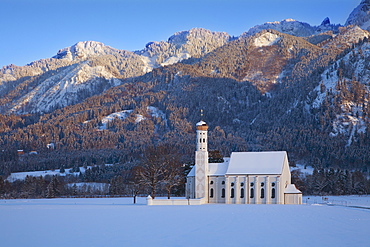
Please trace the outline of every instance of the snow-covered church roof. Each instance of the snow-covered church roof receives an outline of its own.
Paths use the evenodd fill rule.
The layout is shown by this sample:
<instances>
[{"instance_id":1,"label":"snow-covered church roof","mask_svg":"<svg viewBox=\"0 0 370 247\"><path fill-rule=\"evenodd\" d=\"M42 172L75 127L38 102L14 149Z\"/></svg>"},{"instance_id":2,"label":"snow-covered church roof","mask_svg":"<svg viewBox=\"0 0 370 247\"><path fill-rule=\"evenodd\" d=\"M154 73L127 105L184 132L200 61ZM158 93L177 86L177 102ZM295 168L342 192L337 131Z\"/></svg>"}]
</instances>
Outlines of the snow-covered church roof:
<instances>
[{"instance_id":1,"label":"snow-covered church roof","mask_svg":"<svg viewBox=\"0 0 370 247\"><path fill-rule=\"evenodd\" d=\"M257 174L255 175L264 174L266 175L271 174L277 175L278 174L282 174L284 162L287 158L287 155L285 151L273 151L271 152L233 152L231 155L230 162L226 174L230 175L247 174Z\"/></svg>"},{"instance_id":2,"label":"snow-covered church roof","mask_svg":"<svg viewBox=\"0 0 370 247\"><path fill-rule=\"evenodd\" d=\"M293 184L288 184L286 188L285 189L284 193L287 194L301 194L302 192L296 188L297 187Z\"/></svg>"}]
</instances>

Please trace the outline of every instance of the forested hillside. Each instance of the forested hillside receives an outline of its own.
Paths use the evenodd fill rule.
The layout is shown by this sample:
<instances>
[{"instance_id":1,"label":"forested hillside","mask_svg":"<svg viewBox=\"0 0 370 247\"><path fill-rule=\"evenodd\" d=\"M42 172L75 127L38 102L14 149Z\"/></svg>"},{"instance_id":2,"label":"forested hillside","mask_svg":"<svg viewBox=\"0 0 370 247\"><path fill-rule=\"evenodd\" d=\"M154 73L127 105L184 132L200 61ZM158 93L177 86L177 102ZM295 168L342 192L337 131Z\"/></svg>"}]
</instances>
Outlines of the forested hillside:
<instances>
[{"instance_id":1,"label":"forested hillside","mask_svg":"<svg viewBox=\"0 0 370 247\"><path fill-rule=\"evenodd\" d=\"M258 26L239 37L232 38L226 34L197 29L177 33L166 42L150 43L141 51L133 52L117 50L97 42L81 42L71 47L60 50L54 58L37 61L23 67L7 66L2 69L0 75L0 147L1 151L0 174L5 177L16 171L27 171L110 164L118 164L121 168L111 178L125 170L130 169L140 162L149 148L160 145L169 145L177 150L181 163L192 164L195 147L195 123L200 120L200 109L204 112L203 120L209 124L209 149L217 150L224 156L229 156L232 151L287 150L292 167L296 163L312 166L323 172L314 175L324 174L328 169L338 169L338 174L343 174L344 170L357 171L367 177L370 169L370 128L369 83L370 53L369 32L356 26L341 27L325 22L320 28L294 22L297 28L295 33L284 32L286 22ZM32 151L37 151L35 155L28 155ZM308 192L316 189L309 187ZM16 151L24 150L25 154Z\"/></svg>"}]
</instances>

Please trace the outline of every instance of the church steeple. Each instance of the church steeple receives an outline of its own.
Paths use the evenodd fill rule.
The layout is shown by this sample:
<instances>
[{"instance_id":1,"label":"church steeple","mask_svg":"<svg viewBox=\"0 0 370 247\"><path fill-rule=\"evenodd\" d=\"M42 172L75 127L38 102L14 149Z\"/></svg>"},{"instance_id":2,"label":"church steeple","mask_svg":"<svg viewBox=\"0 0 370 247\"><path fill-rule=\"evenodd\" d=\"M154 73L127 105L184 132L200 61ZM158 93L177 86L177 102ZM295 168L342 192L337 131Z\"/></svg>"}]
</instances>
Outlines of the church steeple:
<instances>
[{"instance_id":1,"label":"church steeple","mask_svg":"<svg viewBox=\"0 0 370 247\"><path fill-rule=\"evenodd\" d=\"M197 151L208 151L207 147L208 139L208 134L207 136L208 130L208 126L205 121L201 121L196 124L197 142L196 152Z\"/></svg>"},{"instance_id":2,"label":"church steeple","mask_svg":"<svg viewBox=\"0 0 370 247\"><path fill-rule=\"evenodd\" d=\"M207 122L201 121L196 124L196 140L195 165L195 198L208 198L208 185L207 181L208 173L208 146L207 148L208 139L207 135L208 131L208 127Z\"/></svg>"}]
</instances>

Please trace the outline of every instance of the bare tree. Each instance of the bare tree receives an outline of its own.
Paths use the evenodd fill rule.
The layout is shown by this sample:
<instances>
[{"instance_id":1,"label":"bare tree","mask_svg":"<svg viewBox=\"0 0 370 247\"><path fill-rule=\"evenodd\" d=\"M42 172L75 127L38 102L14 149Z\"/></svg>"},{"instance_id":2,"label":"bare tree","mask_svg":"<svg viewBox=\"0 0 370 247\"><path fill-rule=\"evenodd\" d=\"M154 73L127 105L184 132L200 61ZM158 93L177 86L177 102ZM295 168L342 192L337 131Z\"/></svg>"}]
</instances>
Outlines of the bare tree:
<instances>
[{"instance_id":1,"label":"bare tree","mask_svg":"<svg viewBox=\"0 0 370 247\"><path fill-rule=\"evenodd\" d=\"M140 183L149 187L151 191L152 198L155 198L156 194L159 184L164 183L169 199L170 197L171 191L174 186L181 184L183 177L182 169L181 164L179 161L179 153L172 146L166 145L158 145L160 146L147 148L147 149L144 155L143 161L140 167L138 167L139 181Z\"/></svg>"}]
</instances>

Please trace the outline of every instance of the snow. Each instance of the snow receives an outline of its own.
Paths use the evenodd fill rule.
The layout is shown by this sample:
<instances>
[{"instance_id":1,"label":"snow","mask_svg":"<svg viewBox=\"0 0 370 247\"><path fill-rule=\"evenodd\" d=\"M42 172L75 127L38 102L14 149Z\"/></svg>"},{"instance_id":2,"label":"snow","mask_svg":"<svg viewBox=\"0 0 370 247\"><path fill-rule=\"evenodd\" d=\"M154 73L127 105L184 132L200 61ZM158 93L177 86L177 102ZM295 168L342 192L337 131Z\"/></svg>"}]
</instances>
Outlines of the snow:
<instances>
[{"instance_id":1,"label":"snow","mask_svg":"<svg viewBox=\"0 0 370 247\"><path fill-rule=\"evenodd\" d=\"M369 233L370 213L368 209L351 207L357 205L370 207L370 196L355 197L329 197L327 201L320 197L304 197L303 201L309 203L305 205L239 205L209 204L198 206L145 206L145 198L138 198L139 205L132 205L133 198L68 199L8 200L0 200L0 216L3 226L0 232L1 246L68 246L72 247L77 246L188 246L298 246L302 247L309 246L369 246L370 237ZM345 201L350 207L329 205L337 205L331 201L338 202Z\"/></svg>"},{"instance_id":2,"label":"snow","mask_svg":"<svg viewBox=\"0 0 370 247\"><path fill-rule=\"evenodd\" d=\"M285 189L284 192L284 193L289 194L294 194L301 193L301 191L297 189L295 185L293 184L288 184Z\"/></svg>"},{"instance_id":3,"label":"snow","mask_svg":"<svg viewBox=\"0 0 370 247\"><path fill-rule=\"evenodd\" d=\"M271 33L267 32L254 40L254 45L257 47L270 46L276 43L281 39L278 35Z\"/></svg>"},{"instance_id":4,"label":"snow","mask_svg":"<svg viewBox=\"0 0 370 247\"><path fill-rule=\"evenodd\" d=\"M285 151L279 151L275 152L233 152L231 155L229 166L226 174L273 174L277 175L282 173L283 166L286 155L287 155Z\"/></svg>"},{"instance_id":5,"label":"snow","mask_svg":"<svg viewBox=\"0 0 370 247\"><path fill-rule=\"evenodd\" d=\"M107 124L115 119L125 120L133 111L134 110L125 110L117 112L108 115L101 120L102 125L99 128L99 130L106 130L107 128ZM151 106L147 106L147 113L151 116L157 118L161 118L165 120L166 122L166 117L165 113L164 113L156 107ZM136 124L146 119L146 117L140 114L136 114L135 124L136 122Z\"/></svg>"},{"instance_id":6,"label":"snow","mask_svg":"<svg viewBox=\"0 0 370 247\"><path fill-rule=\"evenodd\" d=\"M312 175L314 170L315 169L311 166L307 166L298 164L297 163L295 167L290 167L290 171L299 170L304 176L308 175Z\"/></svg>"},{"instance_id":7,"label":"snow","mask_svg":"<svg viewBox=\"0 0 370 247\"><path fill-rule=\"evenodd\" d=\"M122 111L113 113L105 117L101 120L102 125L99 128L99 130L106 130L107 128L107 124L117 118L117 119L124 120L134 111L132 110L124 110Z\"/></svg>"},{"instance_id":8,"label":"snow","mask_svg":"<svg viewBox=\"0 0 370 247\"><path fill-rule=\"evenodd\" d=\"M165 66L174 64L179 62L185 59L187 59L191 57L191 56L188 52L185 52L181 53L176 56L171 57L166 60L162 63L161 62L161 66Z\"/></svg>"},{"instance_id":9,"label":"snow","mask_svg":"<svg viewBox=\"0 0 370 247\"><path fill-rule=\"evenodd\" d=\"M230 160L230 158L224 158L224 162L222 163L209 163L208 169L209 169L208 175L211 176L224 176L226 173Z\"/></svg>"},{"instance_id":10,"label":"snow","mask_svg":"<svg viewBox=\"0 0 370 247\"><path fill-rule=\"evenodd\" d=\"M10 182L13 182L17 180L26 180L24 179L28 176L37 177L43 176L42 177L48 176L46 175L52 176L56 175L61 176L66 176L66 174L73 174L76 176L80 175L79 174L79 172L75 173L72 173L69 171L73 169L71 168L69 169L65 169L65 171L64 173L60 173L60 169L52 170L39 171L23 172L18 172L12 173L8 176L7 180ZM83 167L79 167L80 171L80 172L84 173L85 172L85 168ZM88 169L90 167L89 165Z\"/></svg>"}]
</instances>

